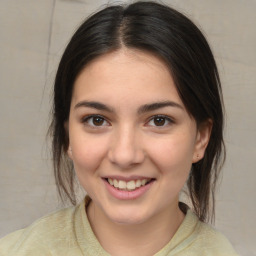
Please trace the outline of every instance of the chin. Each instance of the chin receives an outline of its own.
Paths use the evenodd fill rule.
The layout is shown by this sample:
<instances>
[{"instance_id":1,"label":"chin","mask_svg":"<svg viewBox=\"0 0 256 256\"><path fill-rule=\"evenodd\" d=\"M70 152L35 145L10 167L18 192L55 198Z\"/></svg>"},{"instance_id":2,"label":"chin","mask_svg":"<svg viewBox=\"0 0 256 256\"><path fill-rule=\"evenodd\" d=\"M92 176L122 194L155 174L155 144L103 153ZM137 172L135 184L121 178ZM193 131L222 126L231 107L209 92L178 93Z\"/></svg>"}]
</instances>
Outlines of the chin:
<instances>
[{"instance_id":1,"label":"chin","mask_svg":"<svg viewBox=\"0 0 256 256\"><path fill-rule=\"evenodd\" d=\"M121 217L111 220L117 224L124 225L136 225L141 224L146 221L144 220L146 219L140 218L119 218Z\"/></svg>"},{"instance_id":2,"label":"chin","mask_svg":"<svg viewBox=\"0 0 256 256\"><path fill-rule=\"evenodd\" d=\"M143 223L149 219L149 216L144 214L140 211L139 210L135 211L125 211L124 209L120 211L116 211L115 213L111 213L108 215L107 215L110 220L115 223L122 225L135 225Z\"/></svg>"}]
</instances>

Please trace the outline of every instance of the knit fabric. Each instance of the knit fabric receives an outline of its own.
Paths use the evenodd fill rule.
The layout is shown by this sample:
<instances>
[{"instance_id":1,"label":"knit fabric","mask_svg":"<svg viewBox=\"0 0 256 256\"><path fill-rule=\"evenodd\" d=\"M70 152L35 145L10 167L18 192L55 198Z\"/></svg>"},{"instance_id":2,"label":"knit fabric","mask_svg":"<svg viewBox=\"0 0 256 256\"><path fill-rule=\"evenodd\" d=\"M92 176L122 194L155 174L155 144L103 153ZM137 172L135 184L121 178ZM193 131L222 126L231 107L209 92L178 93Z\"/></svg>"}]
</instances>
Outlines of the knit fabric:
<instances>
[{"instance_id":1,"label":"knit fabric","mask_svg":"<svg viewBox=\"0 0 256 256\"><path fill-rule=\"evenodd\" d=\"M93 232L87 217L85 209L89 203L90 198L86 197L84 201L79 205L75 207L66 208L46 216L38 220L28 227L10 234L0 240L0 255L3 256L61 256L95 256L100 255L105 256L110 255L101 246ZM166 246L159 251L155 256L169 256L173 255L178 256L237 256L231 245L223 235L207 224L200 222L195 214L189 209L181 225L173 237Z\"/></svg>"}]
</instances>

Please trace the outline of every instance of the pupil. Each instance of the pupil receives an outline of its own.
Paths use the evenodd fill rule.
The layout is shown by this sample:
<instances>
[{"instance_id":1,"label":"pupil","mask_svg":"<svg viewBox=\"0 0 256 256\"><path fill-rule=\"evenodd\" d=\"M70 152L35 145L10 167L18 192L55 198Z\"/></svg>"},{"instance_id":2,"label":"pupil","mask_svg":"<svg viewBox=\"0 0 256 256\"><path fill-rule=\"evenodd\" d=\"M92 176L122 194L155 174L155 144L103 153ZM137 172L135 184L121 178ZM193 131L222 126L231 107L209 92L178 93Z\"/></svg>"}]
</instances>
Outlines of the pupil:
<instances>
[{"instance_id":1,"label":"pupil","mask_svg":"<svg viewBox=\"0 0 256 256\"><path fill-rule=\"evenodd\" d=\"M102 125L104 121L103 118L98 117L94 117L93 120L93 124L97 126Z\"/></svg>"},{"instance_id":2,"label":"pupil","mask_svg":"<svg viewBox=\"0 0 256 256\"><path fill-rule=\"evenodd\" d=\"M161 117L158 117L154 119L154 124L157 126L163 126L165 123L165 118Z\"/></svg>"}]
</instances>

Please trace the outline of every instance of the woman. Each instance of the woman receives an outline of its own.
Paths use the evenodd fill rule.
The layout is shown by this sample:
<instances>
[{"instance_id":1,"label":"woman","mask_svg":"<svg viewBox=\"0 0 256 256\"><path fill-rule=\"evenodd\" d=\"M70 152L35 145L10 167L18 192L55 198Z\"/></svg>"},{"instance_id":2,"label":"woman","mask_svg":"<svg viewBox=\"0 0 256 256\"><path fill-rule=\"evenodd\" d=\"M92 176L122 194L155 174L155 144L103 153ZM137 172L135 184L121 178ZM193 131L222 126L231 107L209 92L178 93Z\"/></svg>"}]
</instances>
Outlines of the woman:
<instances>
[{"instance_id":1,"label":"woman","mask_svg":"<svg viewBox=\"0 0 256 256\"><path fill-rule=\"evenodd\" d=\"M223 117L221 88L217 68L211 51L203 35L191 21L178 12L166 6L151 2L138 2L127 6L110 6L95 14L85 21L74 34L61 59L55 80L53 114L51 129L55 177L59 192L63 199L68 198L75 205L74 179L76 174L80 183L88 194L83 202L76 206L58 211L39 220L27 228L13 233L0 240L1 255L178 255L237 255L225 237L206 223L214 214L214 190L220 167L224 159L223 128ZM191 201L192 209L179 201L180 194L185 184Z\"/></svg>"}]
</instances>

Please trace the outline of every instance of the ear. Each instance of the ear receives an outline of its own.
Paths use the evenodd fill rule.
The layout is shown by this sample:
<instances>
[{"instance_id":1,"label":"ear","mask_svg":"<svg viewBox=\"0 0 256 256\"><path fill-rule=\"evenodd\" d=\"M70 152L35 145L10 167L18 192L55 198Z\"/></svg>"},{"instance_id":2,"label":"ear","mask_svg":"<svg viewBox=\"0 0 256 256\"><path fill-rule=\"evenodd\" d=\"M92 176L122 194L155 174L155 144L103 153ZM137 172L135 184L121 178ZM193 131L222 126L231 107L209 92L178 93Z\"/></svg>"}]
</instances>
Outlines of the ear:
<instances>
[{"instance_id":1,"label":"ear","mask_svg":"<svg viewBox=\"0 0 256 256\"><path fill-rule=\"evenodd\" d=\"M67 153L68 155L71 160L73 160L72 149L70 146L70 144L67 151Z\"/></svg>"},{"instance_id":2,"label":"ear","mask_svg":"<svg viewBox=\"0 0 256 256\"><path fill-rule=\"evenodd\" d=\"M195 163L199 161L204 157L205 151L209 142L211 134L212 128L213 123L211 119L209 119L199 125L197 133L195 146L194 153L192 161L192 163Z\"/></svg>"},{"instance_id":3,"label":"ear","mask_svg":"<svg viewBox=\"0 0 256 256\"><path fill-rule=\"evenodd\" d=\"M72 151L72 149L70 145L70 141L67 143L69 143L68 147L67 152L66 152L71 160L73 160ZM69 131L68 126L69 124L67 120L64 124L64 128L67 136L68 139L69 137Z\"/></svg>"}]
</instances>

